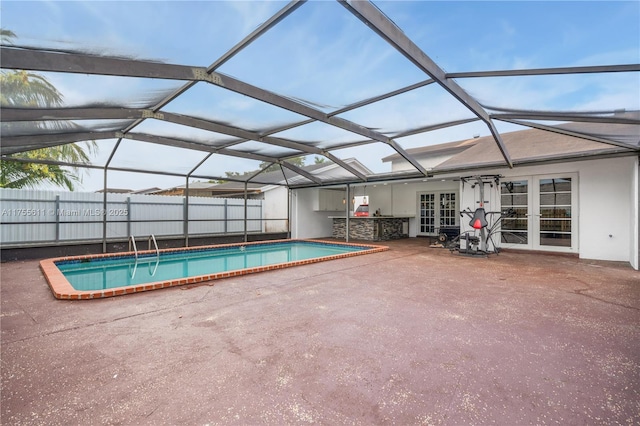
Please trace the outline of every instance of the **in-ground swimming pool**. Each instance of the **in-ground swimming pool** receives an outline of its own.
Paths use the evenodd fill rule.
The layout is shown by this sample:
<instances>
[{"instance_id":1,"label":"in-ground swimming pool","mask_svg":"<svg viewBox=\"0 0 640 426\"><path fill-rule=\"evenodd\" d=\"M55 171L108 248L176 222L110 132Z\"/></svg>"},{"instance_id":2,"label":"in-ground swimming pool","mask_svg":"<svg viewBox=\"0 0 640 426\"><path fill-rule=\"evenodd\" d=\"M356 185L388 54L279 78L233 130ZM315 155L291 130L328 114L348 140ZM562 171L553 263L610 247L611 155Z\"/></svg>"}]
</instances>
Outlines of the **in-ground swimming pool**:
<instances>
[{"instance_id":1,"label":"in-ground swimming pool","mask_svg":"<svg viewBox=\"0 0 640 426\"><path fill-rule=\"evenodd\" d=\"M134 253L95 255L48 259L41 262L40 266L55 297L61 299L86 299L106 297L195 283L258 272L383 251L389 248L384 246L303 240L278 240L272 241L164 250L139 252L137 257Z\"/></svg>"}]
</instances>

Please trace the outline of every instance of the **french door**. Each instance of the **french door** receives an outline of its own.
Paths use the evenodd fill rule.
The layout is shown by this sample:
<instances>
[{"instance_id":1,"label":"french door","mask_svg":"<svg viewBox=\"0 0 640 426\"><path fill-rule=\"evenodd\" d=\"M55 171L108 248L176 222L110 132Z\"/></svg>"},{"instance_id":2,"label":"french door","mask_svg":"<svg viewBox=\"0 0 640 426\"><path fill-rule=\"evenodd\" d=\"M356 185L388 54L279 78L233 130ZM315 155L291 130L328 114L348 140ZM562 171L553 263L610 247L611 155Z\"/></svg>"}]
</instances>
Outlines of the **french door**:
<instances>
[{"instance_id":1,"label":"french door","mask_svg":"<svg viewBox=\"0 0 640 426\"><path fill-rule=\"evenodd\" d=\"M503 247L566 252L577 252L577 219L574 214L577 203L577 175L573 174L566 175L532 176L507 180L503 180L501 184L501 206L503 211L510 209L514 213L512 217L503 218L501 228L501 241Z\"/></svg>"},{"instance_id":2,"label":"french door","mask_svg":"<svg viewBox=\"0 0 640 426\"><path fill-rule=\"evenodd\" d=\"M418 202L419 216L418 235L428 235L432 236L437 235L438 231L441 226L455 226L458 224L457 220L458 216L457 199L456 193L452 192L430 192L428 193L420 193Z\"/></svg>"}]
</instances>

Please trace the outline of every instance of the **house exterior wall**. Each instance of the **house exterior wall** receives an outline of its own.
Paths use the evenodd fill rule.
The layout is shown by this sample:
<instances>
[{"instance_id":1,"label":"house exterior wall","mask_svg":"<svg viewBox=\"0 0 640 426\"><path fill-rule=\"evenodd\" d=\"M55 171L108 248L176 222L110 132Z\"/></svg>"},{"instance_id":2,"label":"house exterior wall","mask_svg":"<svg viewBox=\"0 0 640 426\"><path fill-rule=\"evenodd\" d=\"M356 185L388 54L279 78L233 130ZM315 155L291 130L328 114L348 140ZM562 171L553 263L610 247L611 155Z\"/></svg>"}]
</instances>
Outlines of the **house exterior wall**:
<instances>
[{"instance_id":1,"label":"house exterior wall","mask_svg":"<svg viewBox=\"0 0 640 426\"><path fill-rule=\"evenodd\" d=\"M584 258L632 262L631 251L635 239L632 230L633 217L637 217L637 206L633 202L632 193L634 186L632 182L633 168L633 158L625 161L611 159L585 165L580 172L580 196L581 200L580 209L580 256Z\"/></svg>"},{"instance_id":2,"label":"house exterior wall","mask_svg":"<svg viewBox=\"0 0 640 426\"><path fill-rule=\"evenodd\" d=\"M444 154L430 154L427 156L417 156L419 163L428 170L451 158L454 154L449 152ZM391 171L393 172L409 170L413 170L414 168L410 163L403 158L399 158L391 161Z\"/></svg>"},{"instance_id":3,"label":"house exterior wall","mask_svg":"<svg viewBox=\"0 0 640 426\"><path fill-rule=\"evenodd\" d=\"M431 180L389 185L390 198L391 202L388 208L391 210L391 214L395 216L414 216L409 222L409 237L416 237L418 234L419 221L418 214L418 198L420 193L425 192L433 192L446 191L457 192L459 187L459 183L450 180L444 181L437 179ZM383 215L387 211L383 208Z\"/></svg>"},{"instance_id":4,"label":"house exterior wall","mask_svg":"<svg viewBox=\"0 0 640 426\"><path fill-rule=\"evenodd\" d=\"M292 190L291 237L297 239L330 237L332 234L332 220L327 216L336 214L335 212L319 211L314 210L314 205L317 201L318 193L318 188Z\"/></svg>"},{"instance_id":5,"label":"house exterior wall","mask_svg":"<svg viewBox=\"0 0 640 426\"><path fill-rule=\"evenodd\" d=\"M628 262L638 270L640 231L638 221L640 206L639 161L637 157L621 157L519 167L477 170L468 174L499 174L508 179L552 175L573 174L577 179L577 199L572 211L577 217L577 246L574 251L582 258L587 259ZM417 236L418 193L425 192L451 190L461 193L462 183L451 180L460 176L449 175L441 182L440 177L422 181L403 183L391 183L352 187L352 195L368 195L370 199L370 211L374 212L379 208L383 215L406 215L415 216L410 221L410 237ZM313 198L313 189L295 190L296 214L293 218L296 238L326 237L331 235L331 221L326 212L312 212ZM498 198L490 208L495 211L501 208Z\"/></svg>"},{"instance_id":6,"label":"house exterior wall","mask_svg":"<svg viewBox=\"0 0 640 426\"><path fill-rule=\"evenodd\" d=\"M638 159L634 157L589 160L521 167L512 169L504 168L478 171L477 174L500 174L506 178L513 178L544 175L552 175L576 173L578 181L578 194L577 206L573 206L578 218L578 243L577 252L580 258L599 260L629 262L634 268L638 269L638 202L637 198L638 176Z\"/></svg>"},{"instance_id":7,"label":"house exterior wall","mask_svg":"<svg viewBox=\"0 0 640 426\"><path fill-rule=\"evenodd\" d=\"M367 195L369 199L369 210L371 215L379 209L381 215L410 216L409 225L409 237L417 237L417 223L415 218L418 208L418 193L430 191L457 191L459 186L458 182L449 181L443 182L439 179L425 182L410 182L403 184L384 183L352 186L350 197ZM293 205L296 213L292 215L292 238L319 238L332 236L332 221L328 216L339 216L346 215L346 212L319 212L313 210L314 201L317 196L317 189L301 189L293 191Z\"/></svg>"},{"instance_id":8,"label":"house exterior wall","mask_svg":"<svg viewBox=\"0 0 640 426\"><path fill-rule=\"evenodd\" d=\"M286 232L288 229L287 217L288 219L288 189L282 186L278 186L272 188L272 189L264 192L264 211L263 218L265 219L263 228L264 232Z\"/></svg>"}]
</instances>

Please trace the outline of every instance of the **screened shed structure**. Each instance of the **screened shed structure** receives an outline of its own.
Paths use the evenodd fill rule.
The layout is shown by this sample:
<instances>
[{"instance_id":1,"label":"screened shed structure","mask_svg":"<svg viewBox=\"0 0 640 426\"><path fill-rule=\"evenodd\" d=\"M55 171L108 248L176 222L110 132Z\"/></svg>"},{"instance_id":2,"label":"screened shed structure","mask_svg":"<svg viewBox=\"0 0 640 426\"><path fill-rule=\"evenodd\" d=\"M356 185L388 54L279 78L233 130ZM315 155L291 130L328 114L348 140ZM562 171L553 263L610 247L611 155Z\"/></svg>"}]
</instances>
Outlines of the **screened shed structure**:
<instances>
[{"instance_id":1,"label":"screened shed structure","mask_svg":"<svg viewBox=\"0 0 640 426\"><path fill-rule=\"evenodd\" d=\"M638 264L638 156L640 152L640 51L638 19L617 34L598 34L599 44L587 35L604 19L589 3L297 1L285 2L69 2L3 3L3 32L1 65L4 75L21 71L46 77L61 93L62 101L48 103L3 96L0 114L2 124L1 161L85 167L101 189L154 176L139 187L188 185L198 179L272 185L274 180L262 181L261 176L275 164L283 173L278 185L293 192L292 208L301 219L307 211L318 217L292 224L292 237L323 237L331 229L325 215L302 203L314 190L344 188L345 196L378 193L379 208L392 215L416 215L408 230L411 237L437 231L421 228L420 205L422 194L447 192L431 186L447 183L460 198L462 176L493 173L520 182L520 175L530 176L530 188L539 176L565 172L545 169L548 165L587 162L591 171L602 161L610 161L602 173L620 169L615 161L624 161L622 206L602 206L602 212L624 210L624 253L614 259ZM77 164L29 155L32 150L94 140L90 164ZM592 232L597 223L575 222L570 250L583 256L583 248L599 244ZM327 161L339 166L330 174L313 173L291 160ZM450 152L445 156L434 147L444 143L479 140L462 154ZM571 167L575 196L591 192L579 166ZM638 3L616 2L611 14L640 16ZM589 216L581 199L572 203L574 217L586 220ZM522 141L505 142L505 136L532 129L537 132ZM403 184L412 184L413 191L398 199ZM516 21L506 21L504 13L518 10ZM380 193L385 186L397 188L390 196ZM365 167L358 169L345 160L353 158ZM617 176L604 185L617 185ZM40 20L48 25L27 25ZM172 183L157 183L168 177Z\"/></svg>"}]
</instances>

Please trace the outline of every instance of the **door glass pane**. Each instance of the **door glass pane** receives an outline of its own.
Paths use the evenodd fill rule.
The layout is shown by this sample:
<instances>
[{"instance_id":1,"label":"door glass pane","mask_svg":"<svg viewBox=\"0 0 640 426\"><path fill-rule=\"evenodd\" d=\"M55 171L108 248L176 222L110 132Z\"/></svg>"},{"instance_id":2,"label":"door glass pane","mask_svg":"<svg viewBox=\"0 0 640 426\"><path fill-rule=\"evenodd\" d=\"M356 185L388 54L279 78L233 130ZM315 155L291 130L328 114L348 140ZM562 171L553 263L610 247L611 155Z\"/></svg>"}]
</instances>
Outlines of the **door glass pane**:
<instances>
[{"instance_id":1,"label":"door glass pane","mask_svg":"<svg viewBox=\"0 0 640 426\"><path fill-rule=\"evenodd\" d=\"M435 233L435 194L420 194L420 233Z\"/></svg>"},{"instance_id":2,"label":"door glass pane","mask_svg":"<svg viewBox=\"0 0 640 426\"><path fill-rule=\"evenodd\" d=\"M552 206L563 205L570 206L571 202L571 193L540 193L540 207L547 206Z\"/></svg>"},{"instance_id":3,"label":"door glass pane","mask_svg":"<svg viewBox=\"0 0 640 426\"><path fill-rule=\"evenodd\" d=\"M502 221L502 231L504 234L505 230L512 231L517 231L517 230L526 232L528 229L528 219L520 219L504 218Z\"/></svg>"},{"instance_id":4,"label":"door glass pane","mask_svg":"<svg viewBox=\"0 0 640 426\"><path fill-rule=\"evenodd\" d=\"M540 212L542 219L549 218L571 218L571 206L560 206L558 207L541 207Z\"/></svg>"},{"instance_id":5,"label":"door glass pane","mask_svg":"<svg viewBox=\"0 0 640 426\"><path fill-rule=\"evenodd\" d=\"M540 179L540 193L549 192L549 193L562 192L571 192L571 178L556 178L552 179Z\"/></svg>"},{"instance_id":6,"label":"door glass pane","mask_svg":"<svg viewBox=\"0 0 640 426\"><path fill-rule=\"evenodd\" d=\"M528 194L501 194L501 202L502 206L507 205L513 206L522 205L526 206L528 202Z\"/></svg>"},{"instance_id":7,"label":"door glass pane","mask_svg":"<svg viewBox=\"0 0 640 426\"><path fill-rule=\"evenodd\" d=\"M528 181L524 180L522 181L505 181L501 183L501 199L502 211L506 210L511 211L512 215L503 219L501 225L501 241L510 244L528 244L528 234L529 224L528 215L529 211L528 202Z\"/></svg>"},{"instance_id":8,"label":"door glass pane","mask_svg":"<svg viewBox=\"0 0 640 426\"><path fill-rule=\"evenodd\" d=\"M540 232L540 243L541 245L561 247L571 247L571 234L561 233L550 233Z\"/></svg>"},{"instance_id":9,"label":"door glass pane","mask_svg":"<svg viewBox=\"0 0 640 426\"><path fill-rule=\"evenodd\" d=\"M513 244L526 244L528 240L528 232L516 232L512 231L507 233L503 232L501 241L504 243Z\"/></svg>"},{"instance_id":10,"label":"door glass pane","mask_svg":"<svg viewBox=\"0 0 640 426\"><path fill-rule=\"evenodd\" d=\"M571 219L556 219L546 220L544 219L540 221L540 228L541 232L548 231L571 232Z\"/></svg>"},{"instance_id":11,"label":"door glass pane","mask_svg":"<svg viewBox=\"0 0 640 426\"><path fill-rule=\"evenodd\" d=\"M440 193L440 226L455 226L456 222L457 213L455 193Z\"/></svg>"},{"instance_id":12,"label":"door glass pane","mask_svg":"<svg viewBox=\"0 0 640 426\"><path fill-rule=\"evenodd\" d=\"M539 198L540 210L540 245L563 247L571 247L571 226L572 222L571 197L571 178L554 178L552 179L541 179L539 188L540 192Z\"/></svg>"}]
</instances>

